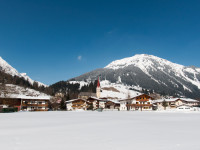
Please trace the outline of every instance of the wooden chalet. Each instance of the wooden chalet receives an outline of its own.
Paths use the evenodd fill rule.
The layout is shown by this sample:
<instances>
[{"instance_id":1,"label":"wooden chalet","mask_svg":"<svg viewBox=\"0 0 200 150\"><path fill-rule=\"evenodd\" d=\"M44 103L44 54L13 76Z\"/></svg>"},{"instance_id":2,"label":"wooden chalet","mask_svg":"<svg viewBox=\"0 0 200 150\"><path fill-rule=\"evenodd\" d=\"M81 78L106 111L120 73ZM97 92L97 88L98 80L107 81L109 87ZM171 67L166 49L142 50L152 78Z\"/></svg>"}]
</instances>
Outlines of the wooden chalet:
<instances>
[{"instance_id":1,"label":"wooden chalet","mask_svg":"<svg viewBox=\"0 0 200 150\"><path fill-rule=\"evenodd\" d=\"M22 110L21 109L21 99L19 98L0 98L0 105L14 108L18 108L18 111Z\"/></svg>"},{"instance_id":2,"label":"wooden chalet","mask_svg":"<svg viewBox=\"0 0 200 150\"><path fill-rule=\"evenodd\" d=\"M131 98L123 100L120 100L120 110L142 110L140 111L145 110L152 110L153 104L153 98L150 96L146 94L144 94Z\"/></svg>"},{"instance_id":3,"label":"wooden chalet","mask_svg":"<svg viewBox=\"0 0 200 150\"><path fill-rule=\"evenodd\" d=\"M75 99L67 101L66 102L66 107L68 111L77 110L87 110L88 104L87 106L87 101L85 99L81 99L77 98L79 99Z\"/></svg>"},{"instance_id":4,"label":"wooden chalet","mask_svg":"<svg viewBox=\"0 0 200 150\"><path fill-rule=\"evenodd\" d=\"M21 110L30 111L48 111L49 107L49 100L47 99L42 99L38 98L40 99L22 99L21 108Z\"/></svg>"},{"instance_id":5,"label":"wooden chalet","mask_svg":"<svg viewBox=\"0 0 200 150\"><path fill-rule=\"evenodd\" d=\"M93 108L94 110L99 108L103 108L104 110L105 106L105 102L106 100L105 99L101 99L94 97L89 97L87 100L87 104L89 105L93 105Z\"/></svg>"},{"instance_id":6,"label":"wooden chalet","mask_svg":"<svg viewBox=\"0 0 200 150\"><path fill-rule=\"evenodd\" d=\"M14 95L13 97L13 95L9 97L1 97L0 100L0 105L6 105L8 107L14 108L18 108L18 111L22 110L25 111L47 111L49 108L49 102L50 98L49 96L39 97L41 96L36 97L38 96L32 96L18 95Z\"/></svg>"},{"instance_id":7,"label":"wooden chalet","mask_svg":"<svg viewBox=\"0 0 200 150\"><path fill-rule=\"evenodd\" d=\"M120 103L117 101L107 100L105 104L105 109L111 109L109 110L119 109L120 107Z\"/></svg>"}]
</instances>

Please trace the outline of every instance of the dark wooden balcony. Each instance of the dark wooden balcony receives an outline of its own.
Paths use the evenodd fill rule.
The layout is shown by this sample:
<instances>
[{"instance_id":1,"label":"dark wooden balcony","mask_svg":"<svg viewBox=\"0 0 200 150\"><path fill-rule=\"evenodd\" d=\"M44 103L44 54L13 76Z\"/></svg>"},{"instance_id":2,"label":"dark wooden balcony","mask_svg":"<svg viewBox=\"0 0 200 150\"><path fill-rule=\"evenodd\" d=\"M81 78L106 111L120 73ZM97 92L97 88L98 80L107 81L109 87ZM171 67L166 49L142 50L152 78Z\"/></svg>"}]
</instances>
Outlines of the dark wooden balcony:
<instances>
[{"instance_id":1,"label":"dark wooden balcony","mask_svg":"<svg viewBox=\"0 0 200 150\"><path fill-rule=\"evenodd\" d=\"M127 104L127 108L128 106L131 107L129 106L136 107L143 107L147 106L148 107L152 107L152 104Z\"/></svg>"},{"instance_id":2,"label":"dark wooden balcony","mask_svg":"<svg viewBox=\"0 0 200 150\"><path fill-rule=\"evenodd\" d=\"M33 104L27 103L29 104L22 103L22 106L26 107L30 106L29 107L33 106L34 108L34 106L41 107L47 107L49 105L47 104Z\"/></svg>"},{"instance_id":3,"label":"dark wooden balcony","mask_svg":"<svg viewBox=\"0 0 200 150\"><path fill-rule=\"evenodd\" d=\"M48 111L48 109L35 109L32 111Z\"/></svg>"}]
</instances>

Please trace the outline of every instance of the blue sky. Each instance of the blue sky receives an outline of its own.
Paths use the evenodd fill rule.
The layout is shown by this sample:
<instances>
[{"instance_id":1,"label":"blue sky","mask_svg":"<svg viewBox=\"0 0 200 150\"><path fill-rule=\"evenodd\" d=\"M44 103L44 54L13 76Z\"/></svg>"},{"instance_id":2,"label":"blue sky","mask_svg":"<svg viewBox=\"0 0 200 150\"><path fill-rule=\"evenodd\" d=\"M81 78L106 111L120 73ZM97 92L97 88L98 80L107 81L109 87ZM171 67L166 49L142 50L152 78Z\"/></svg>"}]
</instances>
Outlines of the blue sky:
<instances>
[{"instance_id":1,"label":"blue sky","mask_svg":"<svg viewBox=\"0 0 200 150\"><path fill-rule=\"evenodd\" d=\"M200 1L178 0L83 0L27 0L0 0L0 56L8 62L20 72L26 72L32 79L40 81L47 84L51 84L61 80L66 80L98 68L102 68L112 61L118 59L143 53L150 54L167 59L173 62L189 66L194 65L200 68L200 63L199 59L200 53Z\"/></svg>"}]
</instances>

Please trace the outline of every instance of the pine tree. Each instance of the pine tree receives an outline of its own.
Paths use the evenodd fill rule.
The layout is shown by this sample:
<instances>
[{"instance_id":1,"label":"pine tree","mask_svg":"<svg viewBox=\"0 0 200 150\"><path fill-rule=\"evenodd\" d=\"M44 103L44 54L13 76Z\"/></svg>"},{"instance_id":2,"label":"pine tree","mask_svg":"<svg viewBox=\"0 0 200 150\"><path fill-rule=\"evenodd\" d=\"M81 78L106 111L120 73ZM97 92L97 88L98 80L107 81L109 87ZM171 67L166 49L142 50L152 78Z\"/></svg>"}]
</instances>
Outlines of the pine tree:
<instances>
[{"instance_id":1,"label":"pine tree","mask_svg":"<svg viewBox=\"0 0 200 150\"><path fill-rule=\"evenodd\" d=\"M162 105L166 111L166 107L168 106L168 103L164 100L162 103Z\"/></svg>"},{"instance_id":2,"label":"pine tree","mask_svg":"<svg viewBox=\"0 0 200 150\"><path fill-rule=\"evenodd\" d=\"M94 103L91 103L88 108L88 110L93 110L94 109L93 104Z\"/></svg>"},{"instance_id":3,"label":"pine tree","mask_svg":"<svg viewBox=\"0 0 200 150\"><path fill-rule=\"evenodd\" d=\"M62 110L66 110L66 107L65 98L62 98L60 106L61 111Z\"/></svg>"}]
</instances>

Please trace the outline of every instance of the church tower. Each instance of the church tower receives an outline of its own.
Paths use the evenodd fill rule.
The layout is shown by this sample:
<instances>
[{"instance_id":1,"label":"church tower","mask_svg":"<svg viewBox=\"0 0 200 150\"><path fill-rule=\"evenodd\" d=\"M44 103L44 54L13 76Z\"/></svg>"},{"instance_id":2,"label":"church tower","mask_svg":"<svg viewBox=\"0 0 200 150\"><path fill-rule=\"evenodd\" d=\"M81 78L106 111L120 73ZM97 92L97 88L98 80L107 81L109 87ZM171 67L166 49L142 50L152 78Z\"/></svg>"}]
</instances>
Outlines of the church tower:
<instances>
[{"instance_id":1,"label":"church tower","mask_svg":"<svg viewBox=\"0 0 200 150\"><path fill-rule=\"evenodd\" d=\"M99 98L100 98L100 94L101 90L100 85L99 76L98 78L96 91L96 97Z\"/></svg>"}]
</instances>

